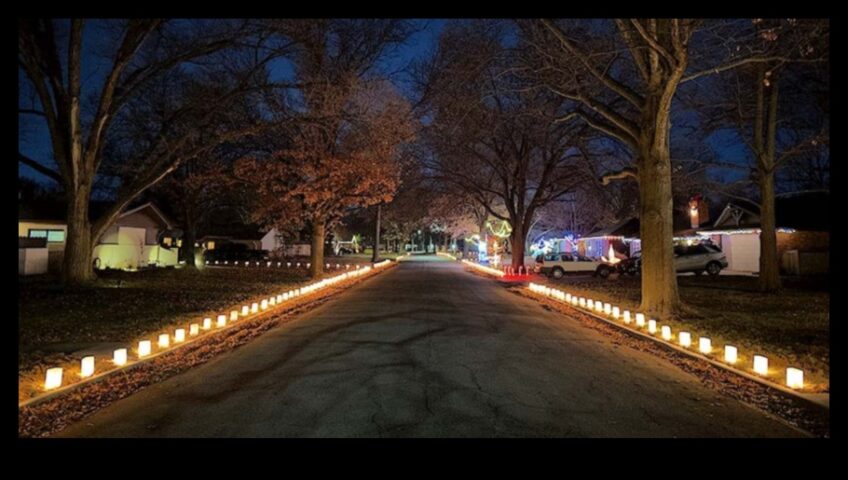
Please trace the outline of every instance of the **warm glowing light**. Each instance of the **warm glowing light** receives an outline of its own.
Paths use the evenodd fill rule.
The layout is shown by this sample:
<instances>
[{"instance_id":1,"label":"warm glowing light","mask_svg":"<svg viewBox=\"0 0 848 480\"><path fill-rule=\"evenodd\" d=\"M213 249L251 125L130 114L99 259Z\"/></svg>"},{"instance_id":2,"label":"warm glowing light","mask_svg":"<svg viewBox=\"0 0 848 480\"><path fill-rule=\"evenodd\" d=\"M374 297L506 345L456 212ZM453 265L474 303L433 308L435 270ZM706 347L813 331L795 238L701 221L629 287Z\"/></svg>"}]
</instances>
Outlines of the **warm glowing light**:
<instances>
[{"instance_id":1,"label":"warm glowing light","mask_svg":"<svg viewBox=\"0 0 848 480\"><path fill-rule=\"evenodd\" d=\"M800 389L804 387L803 372L802 370L792 367L788 367L786 370L786 383L788 387L795 389Z\"/></svg>"},{"instance_id":2,"label":"warm glowing light","mask_svg":"<svg viewBox=\"0 0 848 480\"><path fill-rule=\"evenodd\" d=\"M220 328L225 326L226 325L227 319L226 315L221 314L217 316L217 327Z\"/></svg>"},{"instance_id":3,"label":"warm glowing light","mask_svg":"<svg viewBox=\"0 0 848 480\"><path fill-rule=\"evenodd\" d=\"M737 347L730 345L725 345L725 353L724 357L726 362L733 364L737 363L738 356Z\"/></svg>"},{"instance_id":4,"label":"warm glowing light","mask_svg":"<svg viewBox=\"0 0 848 480\"><path fill-rule=\"evenodd\" d=\"M87 356L81 359L81 369L80 376L84 378L90 376L94 374L95 366L95 356Z\"/></svg>"},{"instance_id":5,"label":"warm glowing light","mask_svg":"<svg viewBox=\"0 0 848 480\"><path fill-rule=\"evenodd\" d=\"M249 313L249 309L250 307L246 305L244 305L241 310L241 315L243 316L247 316Z\"/></svg>"},{"instance_id":6,"label":"warm glowing light","mask_svg":"<svg viewBox=\"0 0 848 480\"><path fill-rule=\"evenodd\" d=\"M146 356L151 353L151 340L143 340L138 343L138 357L141 358Z\"/></svg>"},{"instance_id":7,"label":"warm glowing light","mask_svg":"<svg viewBox=\"0 0 848 480\"><path fill-rule=\"evenodd\" d=\"M185 341L185 329L180 328L175 330L174 339L175 343L181 343L181 342Z\"/></svg>"},{"instance_id":8,"label":"warm glowing light","mask_svg":"<svg viewBox=\"0 0 848 480\"><path fill-rule=\"evenodd\" d=\"M570 293L566 293L565 296L565 301L567 302L571 302L572 298L572 295Z\"/></svg>"},{"instance_id":9,"label":"warm glowing light","mask_svg":"<svg viewBox=\"0 0 848 480\"><path fill-rule=\"evenodd\" d=\"M287 300L287 294L279 294L281 295L277 295L276 300L277 304L279 304L283 302L285 300Z\"/></svg>"},{"instance_id":10,"label":"warm glowing light","mask_svg":"<svg viewBox=\"0 0 848 480\"><path fill-rule=\"evenodd\" d=\"M664 325L661 329L661 334L663 339L667 341L671 340L672 336L671 330L670 326Z\"/></svg>"},{"instance_id":11,"label":"warm glowing light","mask_svg":"<svg viewBox=\"0 0 848 480\"><path fill-rule=\"evenodd\" d=\"M268 305L271 306L275 306L277 302L276 301L276 297L272 296L268 298Z\"/></svg>"},{"instance_id":12,"label":"warm glowing light","mask_svg":"<svg viewBox=\"0 0 848 480\"><path fill-rule=\"evenodd\" d=\"M170 344L170 338L169 334L165 333L159 335L158 340L158 346L161 348L167 348Z\"/></svg>"},{"instance_id":13,"label":"warm glowing light","mask_svg":"<svg viewBox=\"0 0 848 480\"><path fill-rule=\"evenodd\" d=\"M63 369L58 367L47 369L45 379L44 388L48 390L60 387L62 383Z\"/></svg>"},{"instance_id":14,"label":"warm glowing light","mask_svg":"<svg viewBox=\"0 0 848 480\"><path fill-rule=\"evenodd\" d=\"M754 372L763 375L768 375L768 361L767 357L760 355L754 355L753 368Z\"/></svg>"},{"instance_id":15,"label":"warm glowing light","mask_svg":"<svg viewBox=\"0 0 848 480\"><path fill-rule=\"evenodd\" d=\"M124 348L114 350L113 355L113 363L118 366L122 366L126 364L127 360L127 350L128 349Z\"/></svg>"},{"instance_id":16,"label":"warm glowing light","mask_svg":"<svg viewBox=\"0 0 848 480\"><path fill-rule=\"evenodd\" d=\"M704 354L708 354L712 352L712 349L711 342L710 338L704 337L700 337L699 340L699 351Z\"/></svg>"},{"instance_id":17,"label":"warm glowing light","mask_svg":"<svg viewBox=\"0 0 848 480\"><path fill-rule=\"evenodd\" d=\"M265 299L263 299L260 304L260 307L262 311L267 310L268 306L268 301Z\"/></svg>"},{"instance_id":18,"label":"warm glowing light","mask_svg":"<svg viewBox=\"0 0 848 480\"><path fill-rule=\"evenodd\" d=\"M612 309L612 314L613 318L618 319L620 316L620 308L617 306L613 306Z\"/></svg>"},{"instance_id":19,"label":"warm glowing light","mask_svg":"<svg viewBox=\"0 0 848 480\"><path fill-rule=\"evenodd\" d=\"M204 318L203 322L202 327L204 330L207 330L211 329L212 325L212 319L210 318Z\"/></svg>"},{"instance_id":20,"label":"warm glowing light","mask_svg":"<svg viewBox=\"0 0 848 480\"><path fill-rule=\"evenodd\" d=\"M589 310L593 310L594 308L594 301L591 299L587 299L586 304L586 308Z\"/></svg>"},{"instance_id":21,"label":"warm glowing light","mask_svg":"<svg viewBox=\"0 0 848 480\"><path fill-rule=\"evenodd\" d=\"M630 324L631 322L631 315L629 310L625 310L623 313L623 320L625 324Z\"/></svg>"},{"instance_id":22,"label":"warm glowing light","mask_svg":"<svg viewBox=\"0 0 848 480\"><path fill-rule=\"evenodd\" d=\"M616 257L614 248L613 248L612 244L610 244L607 257L601 257L602 260L607 263L613 264L613 265L621 261L621 260Z\"/></svg>"},{"instance_id":23,"label":"warm glowing light","mask_svg":"<svg viewBox=\"0 0 848 480\"><path fill-rule=\"evenodd\" d=\"M607 303L604 303L603 310L606 315L611 315L612 311L612 308L611 304Z\"/></svg>"},{"instance_id":24,"label":"warm glowing light","mask_svg":"<svg viewBox=\"0 0 848 480\"><path fill-rule=\"evenodd\" d=\"M230 313L230 318L229 318L231 322L234 321L238 320L239 314L238 310L232 310Z\"/></svg>"},{"instance_id":25,"label":"warm glowing light","mask_svg":"<svg viewBox=\"0 0 848 480\"><path fill-rule=\"evenodd\" d=\"M689 332L685 332L681 331L678 336L680 345L684 347L690 347L691 345L691 335Z\"/></svg>"},{"instance_id":26,"label":"warm glowing light","mask_svg":"<svg viewBox=\"0 0 848 480\"><path fill-rule=\"evenodd\" d=\"M657 332L657 327L656 320L652 319L651 318L648 322L648 329L649 333L653 334ZM665 329L665 327L664 326L663 333Z\"/></svg>"},{"instance_id":27,"label":"warm glowing light","mask_svg":"<svg viewBox=\"0 0 848 480\"><path fill-rule=\"evenodd\" d=\"M645 321L644 314L640 313L636 313L636 326L641 328L645 326Z\"/></svg>"},{"instance_id":28,"label":"warm glowing light","mask_svg":"<svg viewBox=\"0 0 848 480\"><path fill-rule=\"evenodd\" d=\"M257 313L259 309L259 307L258 303L254 302L251 304L250 311L252 313Z\"/></svg>"}]
</instances>

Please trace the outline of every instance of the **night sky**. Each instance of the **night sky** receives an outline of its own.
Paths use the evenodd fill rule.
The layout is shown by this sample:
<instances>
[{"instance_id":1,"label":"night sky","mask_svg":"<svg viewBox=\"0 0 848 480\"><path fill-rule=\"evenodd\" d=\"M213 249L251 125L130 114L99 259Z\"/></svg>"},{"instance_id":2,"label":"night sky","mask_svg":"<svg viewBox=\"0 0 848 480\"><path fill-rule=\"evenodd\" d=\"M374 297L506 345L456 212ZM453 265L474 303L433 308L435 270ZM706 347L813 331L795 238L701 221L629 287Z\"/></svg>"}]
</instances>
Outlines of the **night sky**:
<instances>
[{"instance_id":1,"label":"night sky","mask_svg":"<svg viewBox=\"0 0 848 480\"><path fill-rule=\"evenodd\" d=\"M433 53L439 35L448 21L443 19L419 19L414 21L419 30L402 45L395 48L382 60L377 69L380 73L388 75L404 94L411 95L411 86L404 72L410 64ZM19 148L22 153L48 166L53 166L51 149L46 125L42 118L23 114L19 119ZM109 59L101 58L93 53L102 37L98 31L99 27L95 21L89 23L86 29L86 43L84 43L83 86L83 96L86 97L85 84L100 86L109 66ZM736 161L742 163L748 154L743 144L736 139L728 138L714 138L710 145L726 161ZM52 180L19 163L19 176L29 178L45 185L53 184ZM291 66L282 60L271 66L271 75L277 79L283 79L291 75ZM29 96L21 95L18 102L26 109L31 105ZM24 74L19 72L19 82L24 82ZM739 174L731 171L726 173L734 176Z\"/></svg>"}]
</instances>

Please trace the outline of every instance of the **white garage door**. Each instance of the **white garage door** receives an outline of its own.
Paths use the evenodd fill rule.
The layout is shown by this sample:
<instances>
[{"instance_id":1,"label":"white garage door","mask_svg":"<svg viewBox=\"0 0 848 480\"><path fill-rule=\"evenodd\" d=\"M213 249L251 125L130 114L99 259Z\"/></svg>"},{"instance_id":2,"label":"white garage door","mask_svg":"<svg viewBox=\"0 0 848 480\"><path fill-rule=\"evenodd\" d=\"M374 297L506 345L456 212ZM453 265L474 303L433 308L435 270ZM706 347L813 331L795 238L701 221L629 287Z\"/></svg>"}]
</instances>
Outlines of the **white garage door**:
<instances>
[{"instance_id":1,"label":"white garage door","mask_svg":"<svg viewBox=\"0 0 848 480\"><path fill-rule=\"evenodd\" d=\"M729 264L728 270L751 272L759 272L759 266L760 249L759 240L759 234L747 234L725 235L722 244L723 249L726 253Z\"/></svg>"}]
</instances>

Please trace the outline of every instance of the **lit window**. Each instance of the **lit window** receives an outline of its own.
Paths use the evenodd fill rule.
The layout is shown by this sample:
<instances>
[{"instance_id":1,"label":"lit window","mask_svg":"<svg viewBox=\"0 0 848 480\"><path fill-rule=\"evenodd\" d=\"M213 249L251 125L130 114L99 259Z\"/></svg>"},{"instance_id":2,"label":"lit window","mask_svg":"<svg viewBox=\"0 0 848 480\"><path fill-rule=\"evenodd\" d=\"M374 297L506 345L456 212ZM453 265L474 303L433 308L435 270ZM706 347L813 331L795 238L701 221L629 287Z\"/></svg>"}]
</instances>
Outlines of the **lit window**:
<instances>
[{"instance_id":1,"label":"lit window","mask_svg":"<svg viewBox=\"0 0 848 480\"><path fill-rule=\"evenodd\" d=\"M207 250L211 250L215 249L215 242L213 241L208 241L207 244Z\"/></svg>"},{"instance_id":2,"label":"lit window","mask_svg":"<svg viewBox=\"0 0 848 480\"><path fill-rule=\"evenodd\" d=\"M47 234L47 242L53 242L60 243L65 241L65 232L62 230L50 230Z\"/></svg>"},{"instance_id":3,"label":"lit window","mask_svg":"<svg viewBox=\"0 0 848 480\"><path fill-rule=\"evenodd\" d=\"M167 246L171 246L171 241L172 243L171 237L165 236L167 237L163 237L162 241L163 245Z\"/></svg>"},{"instance_id":4,"label":"lit window","mask_svg":"<svg viewBox=\"0 0 848 480\"><path fill-rule=\"evenodd\" d=\"M182 239L178 239L177 242L177 247L181 247L182 245Z\"/></svg>"},{"instance_id":5,"label":"lit window","mask_svg":"<svg viewBox=\"0 0 848 480\"><path fill-rule=\"evenodd\" d=\"M46 238L47 242L54 243L61 243L65 241L65 230L33 229L29 229L29 238Z\"/></svg>"}]
</instances>

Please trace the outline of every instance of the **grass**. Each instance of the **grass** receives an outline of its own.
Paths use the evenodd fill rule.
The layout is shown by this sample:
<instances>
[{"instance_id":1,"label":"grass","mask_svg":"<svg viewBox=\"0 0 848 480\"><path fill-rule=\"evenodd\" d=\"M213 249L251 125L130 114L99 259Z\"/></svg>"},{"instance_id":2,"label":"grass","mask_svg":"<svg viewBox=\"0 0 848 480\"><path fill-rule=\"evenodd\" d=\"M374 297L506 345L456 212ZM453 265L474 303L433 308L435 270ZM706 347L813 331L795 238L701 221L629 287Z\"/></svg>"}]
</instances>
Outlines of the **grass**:
<instances>
[{"instance_id":1,"label":"grass","mask_svg":"<svg viewBox=\"0 0 848 480\"><path fill-rule=\"evenodd\" d=\"M160 269L136 272L108 271L100 273L94 286L64 289L54 277L24 277L19 280L19 368L25 370L37 364L40 359L52 353L64 353L102 343L126 342L147 334L157 332L166 327L211 315L221 309L256 296L277 293L281 285L298 283L308 279L304 270L257 267L208 268L198 271L187 269Z\"/></svg>"},{"instance_id":2,"label":"grass","mask_svg":"<svg viewBox=\"0 0 848 480\"><path fill-rule=\"evenodd\" d=\"M747 362L753 353L764 353L770 358L770 374L779 382L785 366L798 366L804 369L809 391L829 391L829 292L826 278L784 277L784 290L777 294L765 294L757 292L757 277L731 276L678 276L680 296L688 309L678 319L660 319L671 326L674 332L685 328L693 333L693 341L701 335L709 336L717 348L726 343L737 345L741 354L739 363ZM619 305L623 309L637 311L641 297L640 277L615 276L605 279L587 276L567 276L560 280L546 279L544 283L554 285L570 293Z\"/></svg>"}]
</instances>

